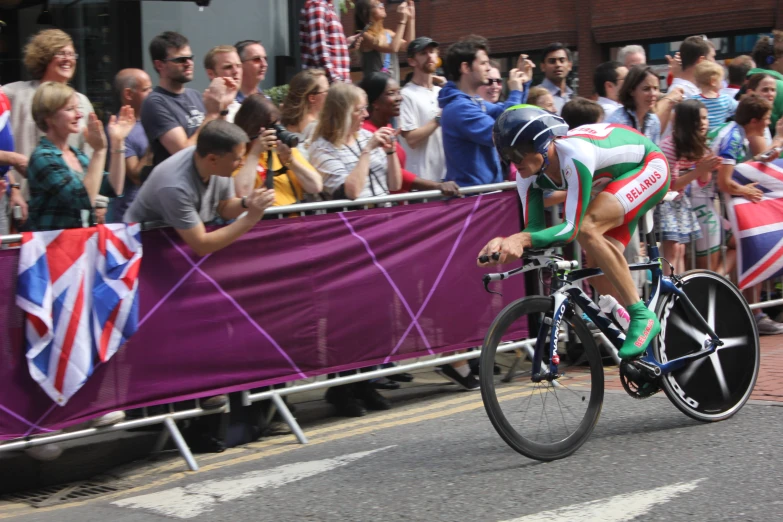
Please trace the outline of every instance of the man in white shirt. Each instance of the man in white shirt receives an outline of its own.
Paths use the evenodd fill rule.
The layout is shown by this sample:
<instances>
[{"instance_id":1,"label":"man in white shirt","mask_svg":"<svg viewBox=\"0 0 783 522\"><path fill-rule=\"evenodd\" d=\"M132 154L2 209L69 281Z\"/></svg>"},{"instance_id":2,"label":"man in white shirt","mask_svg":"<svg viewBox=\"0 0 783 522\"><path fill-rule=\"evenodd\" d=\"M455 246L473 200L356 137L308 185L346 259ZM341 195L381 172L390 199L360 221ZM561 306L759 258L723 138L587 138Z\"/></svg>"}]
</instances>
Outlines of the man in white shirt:
<instances>
[{"instance_id":1,"label":"man in white shirt","mask_svg":"<svg viewBox=\"0 0 783 522\"><path fill-rule=\"evenodd\" d=\"M437 42L427 37L419 37L410 42L407 49L408 63L414 69L412 80L400 91L403 98L400 111L400 130L404 139L402 143L407 155L407 169L422 178L438 182L445 178L446 168L440 120L441 109L438 104L439 87L433 85L433 75L437 68L439 52Z\"/></svg>"},{"instance_id":2,"label":"man in white shirt","mask_svg":"<svg viewBox=\"0 0 783 522\"><path fill-rule=\"evenodd\" d=\"M594 83L594 91L598 96L597 103L604 109L604 117L606 117L623 104L619 103L619 92L628 73L628 69L619 62L615 61L611 61L600 64L596 69L593 77Z\"/></svg>"}]
</instances>

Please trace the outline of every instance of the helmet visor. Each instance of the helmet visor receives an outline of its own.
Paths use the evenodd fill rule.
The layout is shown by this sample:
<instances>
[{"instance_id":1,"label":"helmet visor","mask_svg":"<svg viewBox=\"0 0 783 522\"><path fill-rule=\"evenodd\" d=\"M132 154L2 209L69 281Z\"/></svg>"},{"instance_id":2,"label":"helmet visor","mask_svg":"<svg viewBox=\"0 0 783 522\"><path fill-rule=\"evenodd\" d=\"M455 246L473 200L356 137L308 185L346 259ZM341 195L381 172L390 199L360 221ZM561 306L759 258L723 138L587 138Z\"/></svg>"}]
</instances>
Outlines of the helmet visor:
<instances>
[{"instance_id":1,"label":"helmet visor","mask_svg":"<svg viewBox=\"0 0 783 522\"><path fill-rule=\"evenodd\" d=\"M501 158L503 162L510 164L516 164L521 163L523 158L525 154L519 149L513 146L509 146L501 148Z\"/></svg>"}]
</instances>

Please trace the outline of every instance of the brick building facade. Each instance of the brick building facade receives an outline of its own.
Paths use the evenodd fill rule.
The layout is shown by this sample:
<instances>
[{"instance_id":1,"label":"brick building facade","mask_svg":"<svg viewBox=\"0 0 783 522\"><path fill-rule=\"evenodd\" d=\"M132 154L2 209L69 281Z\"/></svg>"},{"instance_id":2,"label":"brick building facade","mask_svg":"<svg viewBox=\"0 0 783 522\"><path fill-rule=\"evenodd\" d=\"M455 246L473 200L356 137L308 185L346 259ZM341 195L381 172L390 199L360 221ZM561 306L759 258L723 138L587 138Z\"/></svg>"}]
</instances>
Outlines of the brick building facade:
<instances>
[{"instance_id":1,"label":"brick building facade","mask_svg":"<svg viewBox=\"0 0 783 522\"><path fill-rule=\"evenodd\" d=\"M633 43L649 46L664 42L675 42L693 34L707 34L710 38L724 37L725 46L718 45L718 56L723 58L749 51L747 41L740 39L744 34L750 37L783 26L783 0L714 0L710 2L690 2L667 0L652 2L648 0L556 0L544 3L527 0L417 0L416 34L430 36L441 43L443 55L449 44L470 33L479 34L489 39L492 57L501 58L505 70L513 64L513 56L524 52L536 57L538 51L551 42L560 41L578 52L578 82L580 95L590 95L592 90L592 73L596 66L612 57L614 48ZM347 35L354 33L353 10L342 16ZM388 16L386 27L392 29L396 26L395 3L387 5ZM657 57L648 52L648 63L663 62L663 56ZM401 54L401 64L406 63Z\"/></svg>"}]
</instances>

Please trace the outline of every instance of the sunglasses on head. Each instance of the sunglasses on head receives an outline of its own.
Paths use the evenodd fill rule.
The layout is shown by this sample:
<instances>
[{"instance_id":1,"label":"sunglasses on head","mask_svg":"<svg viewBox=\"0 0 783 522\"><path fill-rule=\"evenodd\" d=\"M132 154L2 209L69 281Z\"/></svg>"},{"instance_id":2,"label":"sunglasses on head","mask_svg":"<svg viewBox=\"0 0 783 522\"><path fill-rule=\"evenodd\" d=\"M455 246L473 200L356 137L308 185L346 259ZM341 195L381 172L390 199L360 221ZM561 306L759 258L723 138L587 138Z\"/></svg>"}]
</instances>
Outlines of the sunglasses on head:
<instances>
[{"instance_id":1,"label":"sunglasses on head","mask_svg":"<svg viewBox=\"0 0 783 522\"><path fill-rule=\"evenodd\" d=\"M181 56L173 58L167 58L163 61L170 62L177 64L184 64L191 60L191 63L194 59L194 55L190 55L188 56Z\"/></svg>"},{"instance_id":2,"label":"sunglasses on head","mask_svg":"<svg viewBox=\"0 0 783 522\"><path fill-rule=\"evenodd\" d=\"M498 86L502 85L502 79L498 78L496 79L489 79L487 83L488 86L490 86L494 84L497 84Z\"/></svg>"}]
</instances>

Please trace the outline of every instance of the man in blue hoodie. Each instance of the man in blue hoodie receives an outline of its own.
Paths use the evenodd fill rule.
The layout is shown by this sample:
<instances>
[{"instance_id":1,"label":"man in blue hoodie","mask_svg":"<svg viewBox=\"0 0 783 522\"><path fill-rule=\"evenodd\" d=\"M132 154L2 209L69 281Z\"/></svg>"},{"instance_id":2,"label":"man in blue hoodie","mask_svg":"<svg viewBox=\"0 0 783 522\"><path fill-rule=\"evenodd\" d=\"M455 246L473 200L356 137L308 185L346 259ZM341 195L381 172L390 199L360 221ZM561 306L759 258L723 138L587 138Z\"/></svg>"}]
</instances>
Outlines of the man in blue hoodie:
<instances>
[{"instance_id":1,"label":"man in blue hoodie","mask_svg":"<svg viewBox=\"0 0 783 522\"><path fill-rule=\"evenodd\" d=\"M499 160L492 141L492 129L496 119L506 108L526 102L528 85L531 79L533 64L522 55L518 64L522 69L512 69L509 73L508 87L510 92L505 104L494 104L484 101L477 93L478 88L488 82L491 69L488 42L483 38L471 35L450 46L446 57L445 70L449 81L439 93L439 104L442 109L441 123L447 170L446 180L455 182L461 186L472 186L502 182L502 172Z\"/></svg>"}]
</instances>

